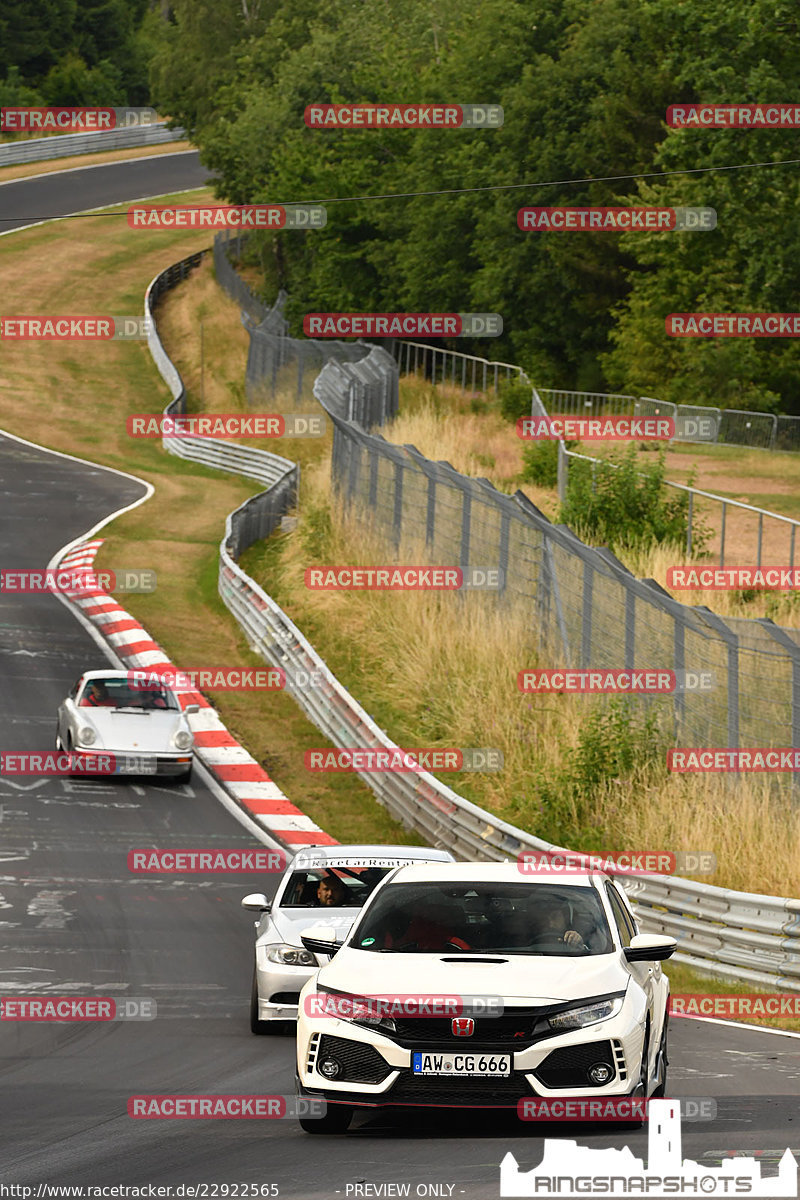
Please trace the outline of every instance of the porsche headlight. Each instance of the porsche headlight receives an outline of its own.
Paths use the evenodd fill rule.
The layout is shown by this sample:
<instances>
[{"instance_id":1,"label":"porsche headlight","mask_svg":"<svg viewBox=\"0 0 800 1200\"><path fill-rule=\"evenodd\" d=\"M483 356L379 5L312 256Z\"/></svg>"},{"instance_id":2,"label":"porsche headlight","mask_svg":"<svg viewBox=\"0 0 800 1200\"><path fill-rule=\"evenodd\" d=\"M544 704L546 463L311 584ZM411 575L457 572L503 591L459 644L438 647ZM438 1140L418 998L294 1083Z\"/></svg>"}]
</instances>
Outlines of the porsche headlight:
<instances>
[{"instance_id":1,"label":"porsche headlight","mask_svg":"<svg viewBox=\"0 0 800 1200\"><path fill-rule=\"evenodd\" d=\"M285 944L274 944L265 948L265 956L268 961L284 965L317 967L317 963L313 954L306 949Z\"/></svg>"},{"instance_id":2,"label":"porsche headlight","mask_svg":"<svg viewBox=\"0 0 800 1200\"><path fill-rule=\"evenodd\" d=\"M191 748L194 739L192 733L186 730L179 730L174 737L175 746L180 750L185 751Z\"/></svg>"},{"instance_id":3,"label":"porsche headlight","mask_svg":"<svg viewBox=\"0 0 800 1200\"><path fill-rule=\"evenodd\" d=\"M580 1028L609 1019L617 1015L621 1009L624 997L616 997L602 1000L590 1005L572 1009L549 1017L548 1022L552 1029L563 1031Z\"/></svg>"},{"instance_id":4,"label":"porsche headlight","mask_svg":"<svg viewBox=\"0 0 800 1200\"><path fill-rule=\"evenodd\" d=\"M96 740L96 733L94 729L88 726L84 726L78 731L77 738L78 742L83 745L88 746L92 745Z\"/></svg>"}]
</instances>

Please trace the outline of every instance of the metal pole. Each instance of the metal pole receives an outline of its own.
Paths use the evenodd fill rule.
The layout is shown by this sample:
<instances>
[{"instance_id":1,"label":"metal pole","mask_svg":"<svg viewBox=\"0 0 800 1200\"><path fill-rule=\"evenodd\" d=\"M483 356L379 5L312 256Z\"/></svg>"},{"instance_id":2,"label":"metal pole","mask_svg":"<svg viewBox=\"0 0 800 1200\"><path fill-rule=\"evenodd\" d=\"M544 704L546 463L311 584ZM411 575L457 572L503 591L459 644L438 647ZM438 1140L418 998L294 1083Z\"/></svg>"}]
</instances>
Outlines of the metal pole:
<instances>
[{"instance_id":1,"label":"metal pole","mask_svg":"<svg viewBox=\"0 0 800 1200\"><path fill-rule=\"evenodd\" d=\"M791 528L790 551L790 567L794 567L795 540L796 530L797 526L793 524Z\"/></svg>"},{"instance_id":2,"label":"metal pole","mask_svg":"<svg viewBox=\"0 0 800 1200\"><path fill-rule=\"evenodd\" d=\"M757 566L761 565L762 544L763 530L763 512L759 512L758 535Z\"/></svg>"},{"instance_id":3,"label":"metal pole","mask_svg":"<svg viewBox=\"0 0 800 1200\"><path fill-rule=\"evenodd\" d=\"M690 490L689 495L688 518L687 541L687 556L691 558L692 548L692 533L693 511L693 500L694 492Z\"/></svg>"},{"instance_id":4,"label":"metal pole","mask_svg":"<svg viewBox=\"0 0 800 1200\"><path fill-rule=\"evenodd\" d=\"M724 566L725 526L726 528L726 513L727 505L723 500L722 505L722 519L721 532L720 555L720 567Z\"/></svg>"}]
</instances>

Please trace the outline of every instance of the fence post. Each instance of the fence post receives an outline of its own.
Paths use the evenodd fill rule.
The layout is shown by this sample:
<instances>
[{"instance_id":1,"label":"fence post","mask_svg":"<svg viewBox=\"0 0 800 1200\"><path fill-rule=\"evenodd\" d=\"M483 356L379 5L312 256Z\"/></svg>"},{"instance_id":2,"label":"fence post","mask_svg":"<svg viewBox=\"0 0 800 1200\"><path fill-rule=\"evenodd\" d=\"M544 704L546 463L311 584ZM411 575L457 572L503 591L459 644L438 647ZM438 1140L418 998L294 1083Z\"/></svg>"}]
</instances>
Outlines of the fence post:
<instances>
[{"instance_id":1,"label":"fence post","mask_svg":"<svg viewBox=\"0 0 800 1200\"><path fill-rule=\"evenodd\" d=\"M588 560L584 559L583 566L582 630L581 645L581 667L587 667L591 665L592 633L593 591L594 568Z\"/></svg>"},{"instance_id":2,"label":"fence post","mask_svg":"<svg viewBox=\"0 0 800 1200\"><path fill-rule=\"evenodd\" d=\"M394 484L393 530L395 549L399 549L402 532L403 510L403 478L404 466L402 462L398 460L394 464L395 469Z\"/></svg>"},{"instance_id":3,"label":"fence post","mask_svg":"<svg viewBox=\"0 0 800 1200\"><path fill-rule=\"evenodd\" d=\"M691 558L692 548L692 536L693 514L693 505L694 491L690 489L689 493L688 514L687 541L687 557Z\"/></svg>"},{"instance_id":4,"label":"fence post","mask_svg":"<svg viewBox=\"0 0 800 1200\"><path fill-rule=\"evenodd\" d=\"M569 468L568 457L565 445L560 438L557 443L557 488L559 501L562 505L565 503L568 484L568 474Z\"/></svg>"}]
</instances>

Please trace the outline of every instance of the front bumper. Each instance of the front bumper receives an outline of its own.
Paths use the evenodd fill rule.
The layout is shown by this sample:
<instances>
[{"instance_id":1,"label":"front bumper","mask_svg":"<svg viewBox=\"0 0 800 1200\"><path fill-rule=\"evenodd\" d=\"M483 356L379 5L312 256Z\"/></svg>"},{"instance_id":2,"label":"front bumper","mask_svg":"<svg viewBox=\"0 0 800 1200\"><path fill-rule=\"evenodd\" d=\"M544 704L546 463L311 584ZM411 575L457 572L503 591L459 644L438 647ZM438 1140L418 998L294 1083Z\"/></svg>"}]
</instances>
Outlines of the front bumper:
<instances>
[{"instance_id":1,"label":"front bumper","mask_svg":"<svg viewBox=\"0 0 800 1200\"><path fill-rule=\"evenodd\" d=\"M334 1018L301 1018L298 1030L298 1076L303 1095L365 1107L465 1106L479 1108L514 1108L526 1098L600 1098L628 1096L639 1084L644 1028L625 1005L616 1017L585 1028L549 1036L517 1050L513 1045L499 1040L466 1045L466 1039L446 1039L437 1044L401 1045L381 1032ZM478 1076L416 1075L411 1071L413 1049L449 1058L467 1052L477 1055L505 1054L511 1056L510 1076ZM613 1070L609 1083L599 1086L588 1080L588 1068L602 1061ZM339 1079L326 1078L317 1068L327 1058L335 1058L342 1068Z\"/></svg>"},{"instance_id":2,"label":"front bumper","mask_svg":"<svg viewBox=\"0 0 800 1200\"><path fill-rule=\"evenodd\" d=\"M258 995L258 1019L262 1021L282 1021L297 1020L299 992L310 977L318 970L318 966L293 966L286 964L268 962L266 966L262 965L262 956L257 953L256 975Z\"/></svg>"},{"instance_id":3,"label":"front bumper","mask_svg":"<svg viewBox=\"0 0 800 1200\"><path fill-rule=\"evenodd\" d=\"M117 769L114 775L152 775L166 777L184 775L193 764L193 755L192 751L171 754L162 752L147 752L111 750L95 752L111 754L115 757ZM83 753L92 753L89 749Z\"/></svg>"}]
</instances>

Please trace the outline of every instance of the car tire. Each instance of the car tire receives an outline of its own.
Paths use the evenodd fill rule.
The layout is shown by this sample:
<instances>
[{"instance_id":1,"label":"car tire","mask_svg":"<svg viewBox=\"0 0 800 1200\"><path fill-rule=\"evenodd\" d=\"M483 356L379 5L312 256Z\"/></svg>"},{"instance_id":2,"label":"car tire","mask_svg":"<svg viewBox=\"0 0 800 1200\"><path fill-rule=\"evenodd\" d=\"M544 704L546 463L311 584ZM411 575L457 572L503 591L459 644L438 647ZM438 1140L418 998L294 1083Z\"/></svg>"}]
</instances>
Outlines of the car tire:
<instances>
[{"instance_id":1,"label":"car tire","mask_svg":"<svg viewBox=\"0 0 800 1200\"><path fill-rule=\"evenodd\" d=\"M299 1117L299 1123L304 1132L311 1134L337 1134L346 1132L352 1120L354 1109L351 1105L337 1104L327 1106L327 1110L324 1116L315 1118L307 1117Z\"/></svg>"},{"instance_id":2,"label":"car tire","mask_svg":"<svg viewBox=\"0 0 800 1200\"><path fill-rule=\"evenodd\" d=\"M60 736L58 730L58 724L56 730L54 744L57 751L61 752L63 748L61 742Z\"/></svg>"},{"instance_id":3,"label":"car tire","mask_svg":"<svg viewBox=\"0 0 800 1200\"><path fill-rule=\"evenodd\" d=\"M260 1020L258 1016L258 1004L259 1000L256 973L254 968L251 993L250 1012L250 1028L252 1033L256 1035L264 1035L272 1032L273 1022Z\"/></svg>"},{"instance_id":4,"label":"car tire","mask_svg":"<svg viewBox=\"0 0 800 1200\"><path fill-rule=\"evenodd\" d=\"M668 1014L665 1014L664 1022L664 1026L657 1056L657 1063L661 1079L659 1083L652 1094L652 1098L659 1099L665 1097L666 1093L668 1066Z\"/></svg>"}]
</instances>

